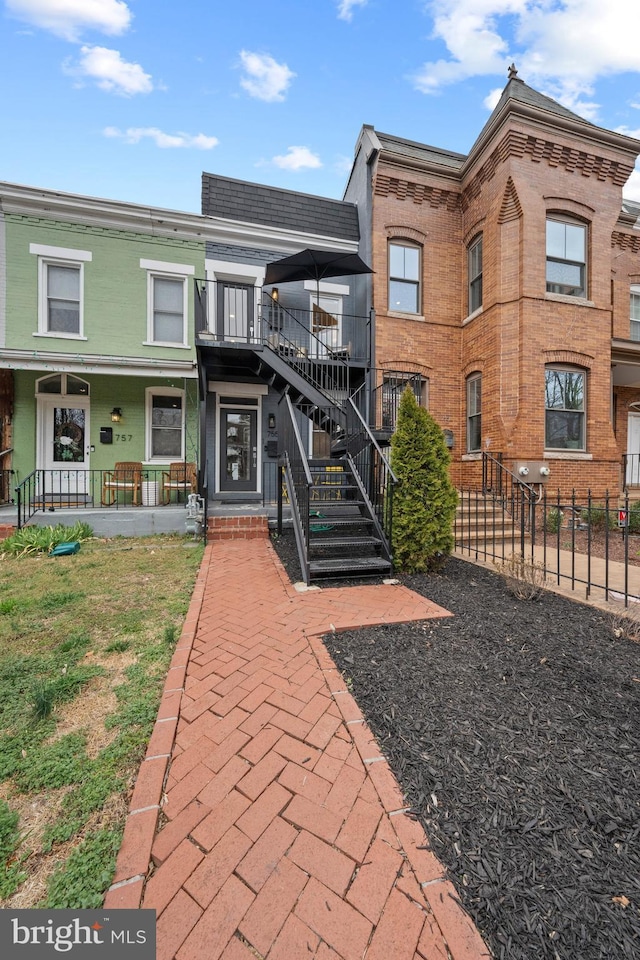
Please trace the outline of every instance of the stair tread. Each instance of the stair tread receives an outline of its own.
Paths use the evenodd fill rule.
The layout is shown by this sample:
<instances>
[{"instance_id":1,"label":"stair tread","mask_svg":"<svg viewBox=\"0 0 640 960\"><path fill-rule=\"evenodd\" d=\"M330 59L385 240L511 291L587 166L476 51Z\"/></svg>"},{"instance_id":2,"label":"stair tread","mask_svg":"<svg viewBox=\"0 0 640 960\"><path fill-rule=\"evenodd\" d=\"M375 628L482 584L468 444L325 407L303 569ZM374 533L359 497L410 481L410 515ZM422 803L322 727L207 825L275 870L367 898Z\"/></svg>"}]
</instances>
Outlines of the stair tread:
<instances>
[{"instance_id":1,"label":"stair tread","mask_svg":"<svg viewBox=\"0 0 640 960\"><path fill-rule=\"evenodd\" d=\"M313 560L309 562L309 569L311 574L338 572L377 571L375 572L391 570L391 562L381 557L361 558L350 558L338 558L319 560Z\"/></svg>"},{"instance_id":2,"label":"stair tread","mask_svg":"<svg viewBox=\"0 0 640 960\"><path fill-rule=\"evenodd\" d=\"M379 546L382 542L378 537L362 537L314 538L310 540L310 547L316 549L322 549L343 546L361 547L362 546Z\"/></svg>"}]
</instances>

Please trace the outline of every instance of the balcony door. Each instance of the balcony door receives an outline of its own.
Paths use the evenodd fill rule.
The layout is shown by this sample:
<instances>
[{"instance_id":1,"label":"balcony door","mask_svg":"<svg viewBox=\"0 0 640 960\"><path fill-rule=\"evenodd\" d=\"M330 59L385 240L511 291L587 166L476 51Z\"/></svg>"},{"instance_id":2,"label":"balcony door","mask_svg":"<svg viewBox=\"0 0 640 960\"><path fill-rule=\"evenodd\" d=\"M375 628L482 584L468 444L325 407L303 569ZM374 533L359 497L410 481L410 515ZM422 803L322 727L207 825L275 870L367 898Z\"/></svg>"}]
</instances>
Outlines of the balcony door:
<instances>
[{"instance_id":1,"label":"balcony door","mask_svg":"<svg viewBox=\"0 0 640 960\"><path fill-rule=\"evenodd\" d=\"M218 281L217 290L216 316L217 320L217 335L220 340L226 341L249 342L254 339L255 299L255 286L248 284L242 284L222 281Z\"/></svg>"}]
</instances>

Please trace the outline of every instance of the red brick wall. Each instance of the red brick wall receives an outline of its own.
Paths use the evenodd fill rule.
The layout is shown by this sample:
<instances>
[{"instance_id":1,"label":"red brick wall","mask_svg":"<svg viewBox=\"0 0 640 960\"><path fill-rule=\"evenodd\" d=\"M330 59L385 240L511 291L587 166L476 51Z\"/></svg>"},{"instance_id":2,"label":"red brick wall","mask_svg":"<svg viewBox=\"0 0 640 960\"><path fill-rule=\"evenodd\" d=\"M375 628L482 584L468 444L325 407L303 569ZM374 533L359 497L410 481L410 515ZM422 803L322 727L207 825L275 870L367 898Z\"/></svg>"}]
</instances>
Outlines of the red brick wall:
<instances>
[{"instance_id":1,"label":"red brick wall","mask_svg":"<svg viewBox=\"0 0 640 960\"><path fill-rule=\"evenodd\" d=\"M374 189L373 238L374 297L376 312L376 365L403 370L420 363L429 377L429 409L442 427L454 430L452 477L459 485L479 482L479 463L466 459L466 377L477 369L483 373L482 437L490 452L502 453L507 461L545 459L552 470L548 489L600 494L619 491L624 441L619 423L615 435L611 419L611 326L629 338L628 288L630 275L640 283L640 252L630 248L615 262L612 252L612 234L621 209L621 185L630 159L609 145L578 142L561 129L542 131L528 122L512 119L508 130L501 129L460 179L381 160L377 164ZM587 371L586 454L544 454L545 414L544 371L547 363L573 364ZM547 213L558 210L588 222L588 303L547 295L545 287ZM387 300L388 273L387 248L391 238L412 240L423 245L423 320L389 315ZM480 231L483 235L483 310L467 319L467 245ZM616 270L614 281L614 305L612 309L612 269Z\"/></svg>"}]
</instances>

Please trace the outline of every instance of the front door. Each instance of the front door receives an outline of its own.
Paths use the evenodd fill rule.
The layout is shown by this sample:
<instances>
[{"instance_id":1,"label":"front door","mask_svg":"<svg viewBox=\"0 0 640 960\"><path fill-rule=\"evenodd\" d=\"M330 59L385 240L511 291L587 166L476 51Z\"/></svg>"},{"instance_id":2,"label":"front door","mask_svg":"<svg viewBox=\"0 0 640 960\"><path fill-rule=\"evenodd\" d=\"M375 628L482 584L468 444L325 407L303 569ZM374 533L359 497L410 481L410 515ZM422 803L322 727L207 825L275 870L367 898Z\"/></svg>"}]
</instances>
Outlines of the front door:
<instances>
[{"instance_id":1,"label":"front door","mask_svg":"<svg viewBox=\"0 0 640 960\"><path fill-rule=\"evenodd\" d=\"M629 413L628 418L627 440L626 481L626 487L636 487L640 486L640 414L633 414Z\"/></svg>"},{"instance_id":2,"label":"front door","mask_svg":"<svg viewBox=\"0 0 640 960\"><path fill-rule=\"evenodd\" d=\"M87 493L87 481L89 465L89 400L78 396L70 396L42 399L40 403L40 426L41 448L40 465L45 471L45 490L50 493L83 494Z\"/></svg>"},{"instance_id":3,"label":"front door","mask_svg":"<svg viewBox=\"0 0 640 960\"><path fill-rule=\"evenodd\" d=\"M221 439L220 468L220 491L257 491L257 461L258 457L257 418L257 410L241 409L222 407L220 411Z\"/></svg>"}]
</instances>

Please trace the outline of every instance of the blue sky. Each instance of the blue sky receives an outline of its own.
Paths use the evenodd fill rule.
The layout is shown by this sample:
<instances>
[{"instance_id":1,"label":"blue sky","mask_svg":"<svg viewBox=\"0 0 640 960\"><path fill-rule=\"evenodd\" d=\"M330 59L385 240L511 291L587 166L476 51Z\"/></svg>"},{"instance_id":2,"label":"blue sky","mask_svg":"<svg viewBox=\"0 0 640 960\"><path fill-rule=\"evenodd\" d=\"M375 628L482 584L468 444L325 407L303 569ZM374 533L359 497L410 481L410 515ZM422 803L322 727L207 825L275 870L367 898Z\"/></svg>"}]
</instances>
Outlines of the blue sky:
<instances>
[{"instance_id":1,"label":"blue sky","mask_svg":"<svg viewBox=\"0 0 640 960\"><path fill-rule=\"evenodd\" d=\"M0 77L3 92L0 180L199 213L202 170L326 196L341 198L359 129L366 122L382 131L464 153L469 151L507 79L508 65L515 60L521 78L598 125L640 137L640 0L301 0L181 0L0 0ZM640 166L624 190L626 196L640 201Z\"/></svg>"}]
</instances>

